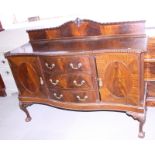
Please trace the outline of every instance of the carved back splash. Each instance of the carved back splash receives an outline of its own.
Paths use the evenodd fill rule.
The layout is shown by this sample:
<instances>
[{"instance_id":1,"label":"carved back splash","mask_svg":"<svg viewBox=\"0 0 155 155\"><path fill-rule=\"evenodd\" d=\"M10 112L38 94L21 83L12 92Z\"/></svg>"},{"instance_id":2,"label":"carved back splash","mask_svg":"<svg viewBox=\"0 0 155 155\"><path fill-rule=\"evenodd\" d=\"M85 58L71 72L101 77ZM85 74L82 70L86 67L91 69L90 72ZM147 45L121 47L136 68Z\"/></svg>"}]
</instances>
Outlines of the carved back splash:
<instances>
[{"instance_id":1,"label":"carved back splash","mask_svg":"<svg viewBox=\"0 0 155 155\"><path fill-rule=\"evenodd\" d=\"M57 50L81 50L81 49L85 50L104 49L108 49L112 47L113 45L113 48L137 48L144 49L145 33L145 21L130 21L126 22L104 23L100 23L89 20L81 20L78 18L74 21L69 21L58 27L29 30L27 31L29 35L30 41L34 50L40 50L38 51L45 50L47 51L52 50L50 51ZM128 45L124 45L127 43L128 41ZM44 46L44 49L40 48Z\"/></svg>"}]
</instances>

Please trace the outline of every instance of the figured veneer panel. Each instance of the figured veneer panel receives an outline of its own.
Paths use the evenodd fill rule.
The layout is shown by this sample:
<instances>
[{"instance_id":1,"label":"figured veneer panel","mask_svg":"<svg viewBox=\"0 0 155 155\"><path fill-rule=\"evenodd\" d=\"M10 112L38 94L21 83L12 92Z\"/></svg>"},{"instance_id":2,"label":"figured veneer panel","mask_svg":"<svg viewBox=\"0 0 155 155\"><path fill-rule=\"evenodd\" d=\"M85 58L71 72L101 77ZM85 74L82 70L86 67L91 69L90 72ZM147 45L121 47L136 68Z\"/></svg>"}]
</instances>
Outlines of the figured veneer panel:
<instances>
[{"instance_id":1,"label":"figured veneer panel","mask_svg":"<svg viewBox=\"0 0 155 155\"><path fill-rule=\"evenodd\" d=\"M105 70L104 81L106 81L106 86L109 92L110 91L114 96L121 97L125 97L128 95L126 94L130 92L132 86L132 82L130 73L126 65L121 62L117 61L113 62L107 65L106 69Z\"/></svg>"},{"instance_id":2,"label":"figured veneer panel","mask_svg":"<svg viewBox=\"0 0 155 155\"><path fill-rule=\"evenodd\" d=\"M31 97L35 97L40 96L38 97L43 97L43 98L48 96L47 93L43 79L40 68L39 63L37 56L36 57L30 56L19 56L15 57L10 57L8 58L16 83L21 97L22 96Z\"/></svg>"},{"instance_id":3,"label":"figured veneer panel","mask_svg":"<svg viewBox=\"0 0 155 155\"><path fill-rule=\"evenodd\" d=\"M38 91L40 83L40 78L37 74L37 73L35 69L31 64L27 63L21 63L18 68L18 76L20 80L20 82L24 88L28 91L30 91L30 93L36 93Z\"/></svg>"},{"instance_id":4,"label":"figured veneer panel","mask_svg":"<svg viewBox=\"0 0 155 155\"><path fill-rule=\"evenodd\" d=\"M132 52L123 52L125 53L117 52L118 53L108 52L110 53L105 53L101 55L97 55L96 58L97 68L98 72L98 76L101 80L103 84L100 88L100 90L101 100L105 102L118 103L128 104L135 105L139 105L141 101L140 96L141 93L141 89L145 89L140 84L140 68L139 64L140 58L136 53Z\"/></svg>"},{"instance_id":5,"label":"figured veneer panel","mask_svg":"<svg viewBox=\"0 0 155 155\"><path fill-rule=\"evenodd\" d=\"M140 35L145 33L145 21L141 21L123 22L103 23L96 22L89 20L80 20L78 17L75 21L71 21L67 22L60 26L59 27L49 28L30 30L27 31L29 35L30 39L30 41L45 39L52 39L67 38L80 37L85 36L83 37L90 36L98 36L103 35L107 36L109 35L134 34Z\"/></svg>"},{"instance_id":6,"label":"figured veneer panel","mask_svg":"<svg viewBox=\"0 0 155 155\"><path fill-rule=\"evenodd\" d=\"M69 50L76 51L87 50L108 49L127 48L146 49L146 38L144 29L145 27L145 21L126 22L108 23L98 23L93 21L87 20L81 20L77 18L77 20L68 22L58 27L52 28L33 30L29 30L27 31L34 51L40 51L44 52L48 50L49 51L54 51Z\"/></svg>"}]
</instances>

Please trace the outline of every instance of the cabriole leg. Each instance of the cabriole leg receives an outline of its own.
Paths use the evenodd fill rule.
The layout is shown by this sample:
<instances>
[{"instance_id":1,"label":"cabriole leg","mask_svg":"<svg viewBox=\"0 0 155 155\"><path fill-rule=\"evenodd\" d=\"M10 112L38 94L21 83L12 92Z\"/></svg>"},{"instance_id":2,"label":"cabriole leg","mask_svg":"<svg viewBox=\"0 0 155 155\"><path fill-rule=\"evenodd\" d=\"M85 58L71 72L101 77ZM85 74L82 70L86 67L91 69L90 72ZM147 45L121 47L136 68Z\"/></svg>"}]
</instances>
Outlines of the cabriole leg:
<instances>
[{"instance_id":1,"label":"cabriole leg","mask_svg":"<svg viewBox=\"0 0 155 155\"><path fill-rule=\"evenodd\" d=\"M144 138L145 136L145 131L144 133L143 128L146 118L145 120L146 117L144 113L128 112L127 113L126 111L127 115L134 117L132 118L139 121L139 130L138 137L140 138Z\"/></svg>"},{"instance_id":2,"label":"cabriole leg","mask_svg":"<svg viewBox=\"0 0 155 155\"><path fill-rule=\"evenodd\" d=\"M26 119L25 120L26 122L30 122L32 118L31 117L27 109L27 107L30 106L21 102L19 104L20 109L24 111L26 115Z\"/></svg>"}]
</instances>

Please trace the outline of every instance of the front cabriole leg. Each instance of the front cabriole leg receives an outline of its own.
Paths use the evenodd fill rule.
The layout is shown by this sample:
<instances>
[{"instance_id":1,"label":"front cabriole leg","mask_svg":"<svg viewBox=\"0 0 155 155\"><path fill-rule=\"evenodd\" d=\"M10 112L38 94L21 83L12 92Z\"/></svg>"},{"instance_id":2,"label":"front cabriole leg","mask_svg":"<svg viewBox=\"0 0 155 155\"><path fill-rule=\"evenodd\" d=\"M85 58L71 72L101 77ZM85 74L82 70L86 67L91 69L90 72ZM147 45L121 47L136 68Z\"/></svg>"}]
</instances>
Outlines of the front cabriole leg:
<instances>
[{"instance_id":1,"label":"front cabriole leg","mask_svg":"<svg viewBox=\"0 0 155 155\"><path fill-rule=\"evenodd\" d=\"M20 109L24 111L26 115L26 119L25 120L26 122L30 122L32 118L31 117L27 109L27 108L29 105L22 102L19 102L19 105Z\"/></svg>"},{"instance_id":2,"label":"front cabriole leg","mask_svg":"<svg viewBox=\"0 0 155 155\"><path fill-rule=\"evenodd\" d=\"M126 111L127 115L134 117L132 118L139 121L139 130L138 137L140 138L144 138L145 136L145 131L144 133L143 128L146 118L145 113L141 113L131 112L127 112Z\"/></svg>"}]
</instances>

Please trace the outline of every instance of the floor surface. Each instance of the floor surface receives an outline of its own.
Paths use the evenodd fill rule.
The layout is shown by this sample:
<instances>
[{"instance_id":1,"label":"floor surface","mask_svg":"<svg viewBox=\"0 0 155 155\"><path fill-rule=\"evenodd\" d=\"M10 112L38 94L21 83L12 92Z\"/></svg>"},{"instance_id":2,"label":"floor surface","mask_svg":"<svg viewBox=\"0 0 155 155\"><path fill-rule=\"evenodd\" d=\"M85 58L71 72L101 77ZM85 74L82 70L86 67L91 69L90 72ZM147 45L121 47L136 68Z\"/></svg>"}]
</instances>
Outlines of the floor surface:
<instances>
[{"instance_id":1,"label":"floor surface","mask_svg":"<svg viewBox=\"0 0 155 155\"><path fill-rule=\"evenodd\" d=\"M137 139L138 131L138 122L129 117L125 113L105 111L91 112L78 112L58 109L56 108L43 105L33 105L28 108L30 113L32 117L32 122L24 122L25 117L25 113L20 110L18 106L18 101L16 93L15 95L6 97L0 97L0 140L29 140L60 139L76 140L81 139ZM147 115L146 123L145 124L144 129L146 133L145 140L150 139L155 139L155 108L148 108Z\"/></svg>"}]
</instances>

